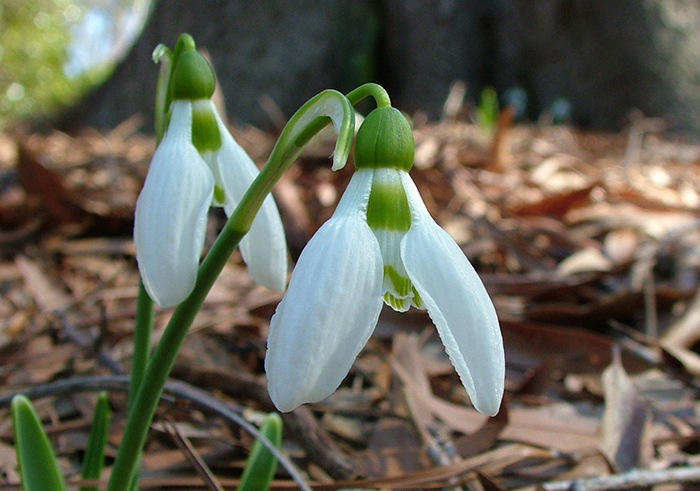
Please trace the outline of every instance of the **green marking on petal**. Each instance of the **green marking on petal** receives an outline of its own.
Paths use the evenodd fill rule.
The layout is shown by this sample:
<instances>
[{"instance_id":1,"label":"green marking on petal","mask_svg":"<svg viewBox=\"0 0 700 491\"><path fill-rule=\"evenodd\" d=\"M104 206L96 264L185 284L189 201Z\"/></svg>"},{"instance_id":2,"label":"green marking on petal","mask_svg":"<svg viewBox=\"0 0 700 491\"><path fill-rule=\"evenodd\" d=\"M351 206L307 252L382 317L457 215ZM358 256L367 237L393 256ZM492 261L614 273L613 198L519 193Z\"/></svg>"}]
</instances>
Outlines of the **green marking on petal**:
<instances>
[{"instance_id":1,"label":"green marking on petal","mask_svg":"<svg viewBox=\"0 0 700 491\"><path fill-rule=\"evenodd\" d=\"M399 180L379 180L375 179L372 184L368 203L367 214L367 221L369 226L375 230L387 230L401 232L406 232L410 229L411 223L411 215L405 190Z\"/></svg>"},{"instance_id":2,"label":"green marking on petal","mask_svg":"<svg viewBox=\"0 0 700 491\"><path fill-rule=\"evenodd\" d=\"M418 309L423 309L425 308L423 304L423 302L419 294L413 285L411 287L413 292L413 296L412 301L414 307Z\"/></svg>"},{"instance_id":3,"label":"green marking on petal","mask_svg":"<svg viewBox=\"0 0 700 491\"><path fill-rule=\"evenodd\" d=\"M222 142L216 118L211 107L208 103L201 105L194 103L192 111L192 142L199 153L208 152L214 152L220 149Z\"/></svg>"},{"instance_id":4,"label":"green marking on petal","mask_svg":"<svg viewBox=\"0 0 700 491\"><path fill-rule=\"evenodd\" d=\"M388 292L383 295L384 302L397 312L405 312L410 307L411 303L411 299L400 299L395 297L390 293Z\"/></svg>"},{"instance_id":5,"label":"green marking on petal","mask_svg":"<svg viewBox=\"0 0 700 491\"><path fill-rule=\"evenodd\" d=\"M385 265L383 269L384 278L390 282L393 291L387 291L383 296L384 301L395 310L400 311L405 311L412 305L417 308L423 308L423 303L418 293L412 283L410 279L402 275L391 265Z\"/></svg>"},{"instance_id":6,"label":"green marking on petal","mask_svg":"<svg viewBox=\"0 0 700 491\"><path fill-rule=\"evenodd\" d=\"M390 280L396 294L400 297L408 297L412 290L412 284L409 278L402 276L392 265L385 265L383 269L384 276Z\"/></svg>"}]
</instances>

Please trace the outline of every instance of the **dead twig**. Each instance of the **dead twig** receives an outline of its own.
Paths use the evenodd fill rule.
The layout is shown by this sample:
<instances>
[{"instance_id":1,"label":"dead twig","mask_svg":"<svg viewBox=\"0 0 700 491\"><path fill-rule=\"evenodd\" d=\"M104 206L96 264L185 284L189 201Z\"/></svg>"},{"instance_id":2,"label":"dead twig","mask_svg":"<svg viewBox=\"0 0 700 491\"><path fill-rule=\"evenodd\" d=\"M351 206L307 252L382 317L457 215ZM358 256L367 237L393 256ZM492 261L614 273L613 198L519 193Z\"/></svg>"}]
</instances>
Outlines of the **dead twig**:
<instances>
[{"instance_id":1,"label":"dead twig","mask_svg":"<svg viewBox=\"0 0 700 491\"><path fill-rule=\"evenodd\" d=\"M545 491L597 491L620 490L635 488L649 488L659 484L696 482L700 482L700 467L693 467L671 468L659 470L647 470L633 469L627 472L603 477L593 477L544 483L540 488Z\"/></svg>"},{"instance_id":2,"label":"dead twig","mask_svg":"<svg viewBox=\"0 0 700 491\"><path fill-rule=\"evenodd\" d=\"M166 423L164 427L176 443L192 466L200 476L210 491L224 491L224 489L215 476L209 467L200 456L187 437L180 432L174 419L170 416L166 415Z\"/></svg>"}]
</instances>

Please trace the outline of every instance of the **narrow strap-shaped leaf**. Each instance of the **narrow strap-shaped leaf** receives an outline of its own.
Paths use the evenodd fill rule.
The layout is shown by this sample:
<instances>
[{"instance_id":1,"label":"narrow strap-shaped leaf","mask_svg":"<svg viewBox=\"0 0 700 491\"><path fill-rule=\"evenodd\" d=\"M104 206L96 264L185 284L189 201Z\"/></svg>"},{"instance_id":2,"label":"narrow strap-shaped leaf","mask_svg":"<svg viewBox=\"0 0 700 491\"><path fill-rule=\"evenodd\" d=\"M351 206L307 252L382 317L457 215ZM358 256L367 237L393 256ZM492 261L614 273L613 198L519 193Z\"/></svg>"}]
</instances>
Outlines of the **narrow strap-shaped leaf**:
<instances>
[{"instance_id":1,"label":"narrow strap-shaped leaf","mask_svg":"<svg viewBox=\"0 0 700 491\"><path fill-rule=\"evenodd\" d=\"M253 445L250 453L239 485L236 491L264 491L268 490L277 467L277 460L267 448L257 439ZM263 421L260 428L260 433L272 443L276 448L280 448L282 437L282 419L278 413L269 413Z\"/></svg>"},{"instance_id":2,"label":"narrow strap-shaped leaf","mask_svg":"<svg viewBox=\"0 0 700 491\"><path fill-rule=\"evenodd\" d=\"M55 453L41 422L33 406L28 398L20 394L13 398L11 406L11 413L15 446L21 481L22 491L65 491L66 487L64 479L56 460Z\"/></svg>"},{"instance_id":3,"label":"narrow strap-shaped leaf","mask_svg":"<svg viewBox=\"0 0 700 491\"><path fill-rule=\"evenodd\" d=\"M104 452L108 434L109 422L109 404L106 392L101 392L98 397L94 413L83 464L82 473L82 479L99 479L100 477L104 462ZM99 489L95 486L80 487L80 491L96 491Z\"/></svg>"}]
</instances>

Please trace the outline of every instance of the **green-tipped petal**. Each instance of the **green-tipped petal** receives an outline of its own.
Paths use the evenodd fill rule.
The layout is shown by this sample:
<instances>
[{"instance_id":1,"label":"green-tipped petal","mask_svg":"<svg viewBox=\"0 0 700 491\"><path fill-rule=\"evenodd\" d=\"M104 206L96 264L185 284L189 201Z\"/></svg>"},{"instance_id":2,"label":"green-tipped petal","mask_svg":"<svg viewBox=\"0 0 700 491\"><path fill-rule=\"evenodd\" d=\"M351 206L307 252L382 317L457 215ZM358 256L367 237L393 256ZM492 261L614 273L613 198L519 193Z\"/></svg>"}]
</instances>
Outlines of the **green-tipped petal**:
<instances>
[{"instance_id":1,"label":"green-tipped petal","mask_svg":"<svg viewBox=\"0 0 700 491\"><path fill-rule=\"evenodd\" d=\"M303 403L319 401L332 394L349 371L357 355L366 343L375 327L381 309L382 264L379 246L364 216L371 179L371 172L356 172L331 219L322 226L302 252L286 293L271 321L265 365L268 378L268 389L275 406L283 412L290 411Z\"/></svg>"},{"instance_id":2,"label":"green-tipped petal","mask_svg":"<svg viewBox=\"0 0 700 491\"><path fill-rule=\"evenodd\" d=\"M206 152L215 152L219 150L222 144L222 139L221 130L218 123L218 114L211 100L207 99L201 99L192 102L192 142L195 148L202 154Z\"/></svg>"},{"instance_id":3,"label":"green-tipped petal","mask_svg":"<svg viewBox=\"0 0 700 491\"><path fill-rule=\"evenodd\" d=\"M498 412L504 390L505 364L503 343L495 309L481 280L458 245L430 216L413 182L407 173L403 173L403 180L412 214L412 226L401 242L401 255L407 272L437 328L451 361L460 377L475 408L484 414L492 416Z\"/></svg>"},{"instance_id":4,"label":"green-tipped petal","mask_svg":"<svg viewBox=\"0 0 700 491\"><path fill-rule=\"evenodd\" d=\"M404 172L391 168L379 168L375 170L367 211L367 222L374 231L387 230L402 233L406 232L411 227L411 216L406 195L400 176Z\"/></svg>"},{"instance_id":5,"label":"green-tipped petal","mask_svg":"<svg viewBox=\"0 0 700 491\"><path fill-rule=\"evenodd\" d=\"M400 254L400 242L411 225L411 214L401 177L404 172L393 168L378 168L373 170L373 179L367 209L367 222L377 238L382 253L384 277L383 297L385 302L395 310L401 312L407 311L411 306L422 308L420 298L407 275Z\"/></svg>"},{"instance_id":6,"label":"green-tipped petal","mask_svg":"<svg viewBox=\"0 0 700 491\"><path fill-rule=\"evenodd\" d=\"M18 395L13 398L11 405L11 415L16 452L22 488L23 491L65 491L66 487L63 476L58 466L52 446L40 420L30 400L25 395Z\"/></svg>"},{"instance_id":7,"label":"green-tipped petal","mask_svg":"<svg viewBox=\"0 0 700 491\"><path fill-rule=\"evenodd\" d=\"M267 195L249 230L240 243L240 250L251 277L256 283L276 291L283 291L286 285L287 271L287 248L284 230L278 210L272 195ZM224 211L230 216L259 172L255 164L242 147L236 142L212 105L221 137L221 148L214 154L221 182L216 184L224 189Z\"/></svg>"},{"instance_id":8,"label":"green-tipped petal","mask_svg":"<svg viewBox=\"0 0 700 491\"><path fill-rule=\"evenodd\" d=\"M211 172L191 142L191 102L175 101L168 131L154 154L144 185L137 202L135 215L134 236L139 270L145 287L151 297L162 307L169 307L178 304L190 294L195 284L198 265L204 241L208 208L211 202L214 186L214 181Z\"/></svg>"}]
</instances>

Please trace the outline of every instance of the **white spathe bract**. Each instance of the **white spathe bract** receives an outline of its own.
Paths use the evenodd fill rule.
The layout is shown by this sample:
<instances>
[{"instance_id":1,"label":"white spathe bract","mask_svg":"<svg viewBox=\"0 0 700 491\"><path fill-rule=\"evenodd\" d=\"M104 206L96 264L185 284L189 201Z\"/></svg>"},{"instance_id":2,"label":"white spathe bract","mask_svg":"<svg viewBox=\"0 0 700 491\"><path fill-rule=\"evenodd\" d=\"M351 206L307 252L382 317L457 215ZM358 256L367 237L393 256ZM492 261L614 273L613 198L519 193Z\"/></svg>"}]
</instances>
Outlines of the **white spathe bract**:
<instances>
[{"instance_id":1,"label":"white spathe bract","mask_svg":"<svg viewBox=\"0 0 700 491\"><path fill-rule=\"evenodd\" d=\"M384 283L385 257L395 263L398 257L419 298L411 298L410 303L426 308L465 387L475 408L484 414L495 415L499 409L504 388L505 366L503 344L495 310L483 284L457 244L430 216L408 172L395 169L361 169L356 171L333 216L311 240L303 252L292 275L288 290L271 321L265 365L270 396L279 410L290 411L302 403L319 401L333 393L347 374L354 360L374 330L382 304L382 296L389 290ZM398 241L389 242L367 224L367 206L371 188L375 178L404 188L411 216L411 226ZM395 242L398 251L385 250ZM384 252L380 246L378 236L382 237Z\"/></svg>"},{"instance_id":2,"label":"white spathe bract","mask_svg":"<svg viewBox=\"0 0 700 491\"><path fill-rule=\"evenodd\" d=\"M140 273L149 295L162 307L174 306L186 298L193 289L204 239L209 206L223 206L229 216L259 172L250 157L235 141L209 100L190 101L178 100L173 102L169 127L154 156L142 191L137 202L134 236ZM272 197L268 195L254 220L250 230L240 243L241 252L252 279L258 284L280 291L284 289L287 275L287 256L285 235L279 213ZM221 147L215 151L198 152L192 142L192 110L211 111L216 120L221 139ZM223 192L223 203L216 200L215 185Z\"/></svg>"}]
</instances>

